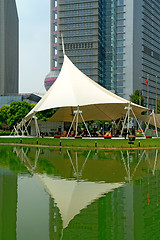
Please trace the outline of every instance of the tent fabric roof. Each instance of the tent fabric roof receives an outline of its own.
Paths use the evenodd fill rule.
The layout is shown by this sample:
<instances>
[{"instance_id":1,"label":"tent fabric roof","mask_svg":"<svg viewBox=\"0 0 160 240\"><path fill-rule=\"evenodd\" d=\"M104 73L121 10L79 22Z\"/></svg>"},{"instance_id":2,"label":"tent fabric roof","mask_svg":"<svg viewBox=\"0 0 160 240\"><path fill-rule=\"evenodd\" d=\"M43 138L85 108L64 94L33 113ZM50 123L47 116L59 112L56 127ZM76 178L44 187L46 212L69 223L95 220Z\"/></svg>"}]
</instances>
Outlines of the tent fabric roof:
<instances>
[{"instance_id":1,"label":"tent fabric roof","mask_svg":"<svg viewBox=\"0 0 160 240\"><path fill-rule=\"evenodd\" d=\"M160 127L160 114L154 114L154 117L153 114L149 114L151 115L142 115L138 116L138 119L142 121L147 122L148 123L149 121L151 125L155 126L155 122L156 124L156 125L159 129Z\"/></svg>"},{"instance_id":2,"label":"tent fabric roof","mask_svg":"<svg viewBox=\"0 0 160 240\"><path fill-rule=\"evenodd\" d=\"M83 118L86 120L84 121L99 120L104 120L109 121L116 120L116 119L124 117L126 113L126 111L123 104L119 104L114 103L110 104L96 104L79 107L82 112ZM47 121L57 121L55 122L61 121L68 122L72 122L74 115L74 110L78 109L75 107L62 107L64 108L59 108L58 111ZM80 116L78 119L79 122L82 122L82 120Z\"/></svg>"},{"instance_id":3,"label":"tent fabric roof","mask_svg":"<svg viewBox=\"0 0 160 240\"><path fill-rule=\"evenodd\" d=\"M79 106L81 111L83 109L83 114L85 121L90 120L106 120L114 120L122 116L126 111L123 107L128 106L129 102L106 89L101 86L81 72L70 60L65 54L64 57L64 61L59 76L55 82L46 93L43 97L29 113L25 118L25 120L29 120L35 113L41 111L54 108L63 108L57 111L57 119L60 119L62 121L67 120L72 121L69 117L71 114L73 119L72 109L76 108ZM141 112L146 110L146 109L138 105L131 103L131 104L134 109L135 113L141 114ZM62 112L65 108L65 112L69 110L68 117L62 118ZM88 114L84 114L85 111Z\"/></svg>"}]
</instances>

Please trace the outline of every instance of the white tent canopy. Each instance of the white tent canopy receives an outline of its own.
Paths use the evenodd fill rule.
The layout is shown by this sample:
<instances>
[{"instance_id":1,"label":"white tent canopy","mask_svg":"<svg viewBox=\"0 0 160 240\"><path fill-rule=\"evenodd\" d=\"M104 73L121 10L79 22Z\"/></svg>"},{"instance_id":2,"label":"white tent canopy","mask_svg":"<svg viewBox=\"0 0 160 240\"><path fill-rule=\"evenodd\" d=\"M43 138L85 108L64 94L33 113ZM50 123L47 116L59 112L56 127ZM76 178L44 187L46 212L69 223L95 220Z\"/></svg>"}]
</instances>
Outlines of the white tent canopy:
<instances>
[{"instance_id":1,"label":"white tent canopy","mask_svg":"<svg viewBox=\"0 0 160 240\"><path fill-rule=\"evenodd\" d=\"M27 121L37 112L43 111L48 109L59 108L55 115L53 115L52 121L72 121L75 109L76 110L78 106L83 112L83 116L85 121L92 120L114 120L121 117L125 115L126 111L124 108L129 105L129 101L126 100L114 94L101 86L81 72L69 59L65 54L64 56L64 60L61 71L56 81L46 93L43 97L29 113L25 116L25 121ZM147 109L135 104L131 103L131 106L135 114L140 114Z\"/></svg>"}]
</instances>

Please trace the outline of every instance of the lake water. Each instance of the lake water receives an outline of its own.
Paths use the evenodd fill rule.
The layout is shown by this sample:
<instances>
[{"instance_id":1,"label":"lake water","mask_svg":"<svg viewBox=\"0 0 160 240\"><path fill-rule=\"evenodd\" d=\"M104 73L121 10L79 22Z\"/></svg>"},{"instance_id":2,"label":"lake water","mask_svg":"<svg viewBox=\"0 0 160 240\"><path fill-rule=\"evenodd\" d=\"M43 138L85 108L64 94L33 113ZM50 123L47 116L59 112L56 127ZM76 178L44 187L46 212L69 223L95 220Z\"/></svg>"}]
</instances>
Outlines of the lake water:
<instances>
[{"instance_id":1,"label":"lake water","mask_svg":"<svg viewBox=\"0 0 160 240\"><path fill-rule=\"evenodd\" d=\"M153 240L160 240L160 150L123 151L67 150L42 149L34 148L9 147L0 147L0 240L66 240Z\"/></svg>"}]
</instances>

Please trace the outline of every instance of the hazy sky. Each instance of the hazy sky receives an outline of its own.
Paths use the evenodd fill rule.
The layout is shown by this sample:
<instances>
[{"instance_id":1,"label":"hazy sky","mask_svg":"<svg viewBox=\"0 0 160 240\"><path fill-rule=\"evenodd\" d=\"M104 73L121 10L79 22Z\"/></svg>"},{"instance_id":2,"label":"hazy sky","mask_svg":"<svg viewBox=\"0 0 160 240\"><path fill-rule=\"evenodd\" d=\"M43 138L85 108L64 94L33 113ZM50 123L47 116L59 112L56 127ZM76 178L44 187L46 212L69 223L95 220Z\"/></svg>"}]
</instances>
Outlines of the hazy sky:
<instances>
[{"instance_id":1,"label":"hazy sky","mask_svg":"<svg viewBox=\"0 0 160 240\"><path fill-rule=\"evenodd\" d=\"M37 93L45 93L44 83L44 79L50 69L50 65L49 61L50 55L50 46L49 48L50 40L50 0L16 0L18 12L19 20L19 57L20 55L19 62L19 87L20 93L28 93L32 92Z\"/></svg>"}]
</instances>

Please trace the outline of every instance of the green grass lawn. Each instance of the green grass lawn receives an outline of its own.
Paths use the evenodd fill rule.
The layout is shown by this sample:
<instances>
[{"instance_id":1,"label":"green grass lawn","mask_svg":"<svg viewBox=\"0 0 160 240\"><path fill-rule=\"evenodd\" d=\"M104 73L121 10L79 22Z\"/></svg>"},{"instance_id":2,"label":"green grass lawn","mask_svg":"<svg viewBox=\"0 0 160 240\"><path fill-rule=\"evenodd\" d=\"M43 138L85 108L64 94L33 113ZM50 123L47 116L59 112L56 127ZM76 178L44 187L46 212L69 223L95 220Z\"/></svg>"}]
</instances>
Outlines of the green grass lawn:
<instances>
[{"instance_id":1,"label":"green grass lawn","mask_svg":"<svg viewBox=\"0 0 160 240\"><path fill-rule=\"evenodd\" d=\"M51 146L55 146L59 147L61 143L62 148L63 147L84 147L95 148L96 145L98 149L99 148L132 148L139 147L139 141L140 143L140 147L146 148L153 147L160 147L160 138L142 139L135 139L134 144L130 144L128 143L128 139L68 139L48 138L21 138L6 138L1 137L0 139L0 143L10 143L21 144L38 145Z\"/></svg>"}]
</instances>

